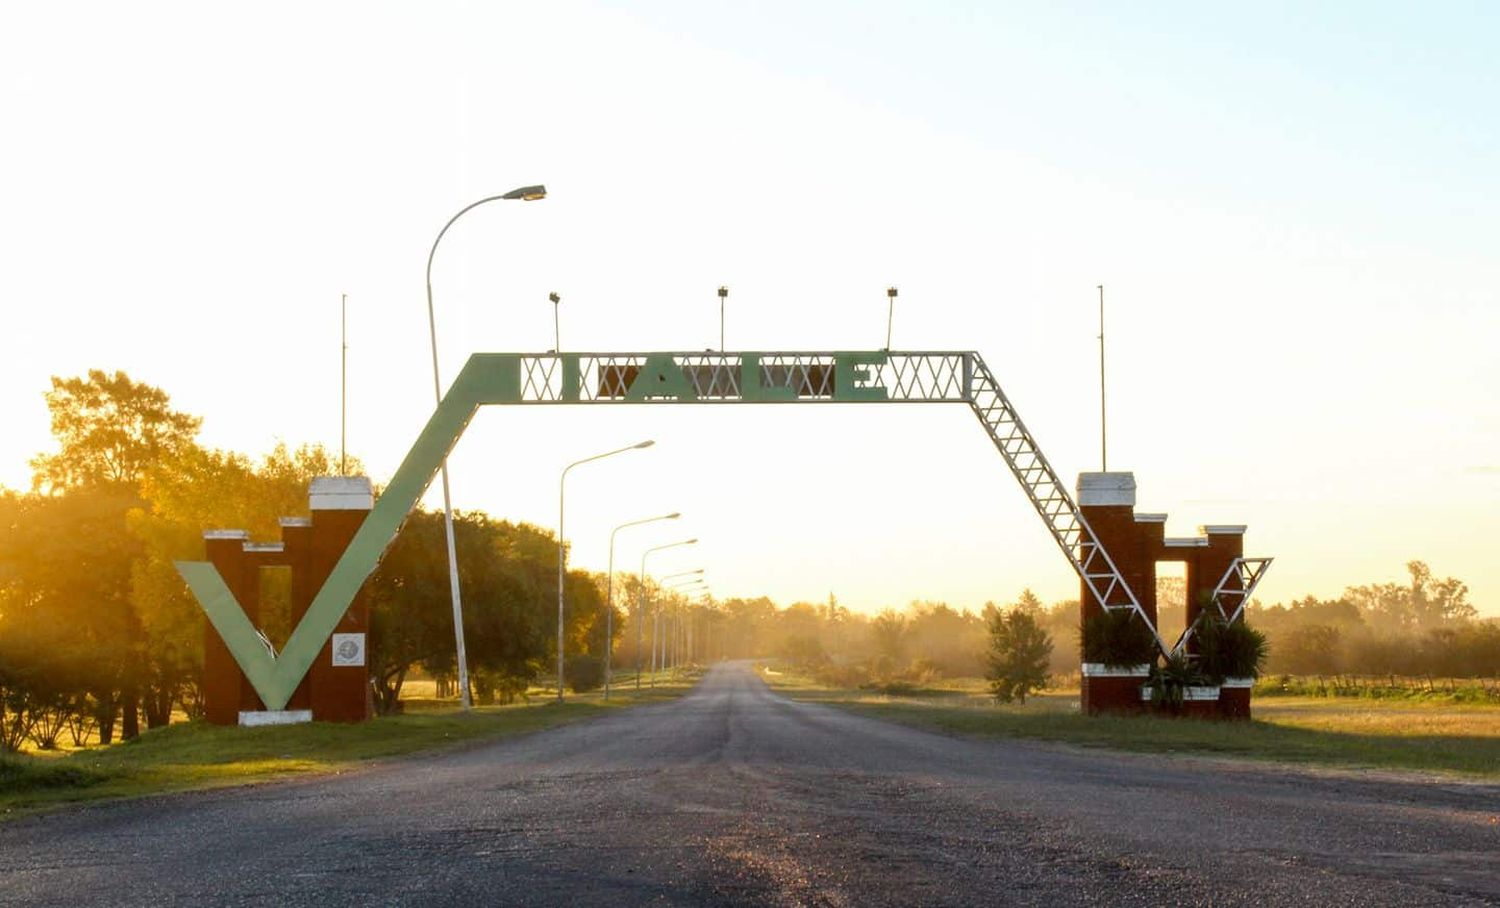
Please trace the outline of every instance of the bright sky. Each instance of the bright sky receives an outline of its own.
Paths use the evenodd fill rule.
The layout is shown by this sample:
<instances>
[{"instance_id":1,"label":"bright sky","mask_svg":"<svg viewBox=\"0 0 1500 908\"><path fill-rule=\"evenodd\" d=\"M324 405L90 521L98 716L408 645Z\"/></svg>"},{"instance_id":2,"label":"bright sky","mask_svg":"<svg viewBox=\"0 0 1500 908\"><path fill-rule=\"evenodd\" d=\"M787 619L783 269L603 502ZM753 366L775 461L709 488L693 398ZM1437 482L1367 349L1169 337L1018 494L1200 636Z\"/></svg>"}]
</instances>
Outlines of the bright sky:
<instances>
[{"instance_id":1,"label":"bright sky","mask_svg":"<svg viewBox=\"0 0 1500 908\"><path fill-rule=\"evenodd\" d=\"M1484 3L1173 4L861 3L12 4L0 34L0 484L26 486L28 457L50 445L42 396L50 377L106 367L165 388L180 408L203 416L207 444L262 453L277 441L339 443L339 295L349 294L349 439L379 482L388 479L433 407L422 272L437 229L470 200L544 181L547 201L490 205L464 216L439 248L433 281L445 381L471 352L552 348L551 290L562 294L562 346L569 350L697 350L717 343L717 285L729 284L728 349L875 349L884 344L887 284L898 285L895 348L980 350L1063 477L1098 468L1096 283L1107 285L1111 467L1136 471L1140 510L1170 512L1169 534L1190 535L1200 523L1248 523L1247 553L1278 557L1260 592L1269 601L1400 577L1412 557L1468 582L1481 609L1500 614L1500 359L1493 350L1500 323L1500 118L1494 117L1500 8ZM703 544L653 557L657 574L704 566L714 594L840 601L865 610L925 597L971 607L1033 587L1046 599L1077 596L1076 579L966 407L587 407L484 410L451 460L456 504L555 527L558 470L568 461L651 437L658 445L572 472L567 525L577 564L602 570L615 523L679 508L684 520L621 533L616 564L634 571L643 546L695 535Z\"/></svg>"}]
</instances>

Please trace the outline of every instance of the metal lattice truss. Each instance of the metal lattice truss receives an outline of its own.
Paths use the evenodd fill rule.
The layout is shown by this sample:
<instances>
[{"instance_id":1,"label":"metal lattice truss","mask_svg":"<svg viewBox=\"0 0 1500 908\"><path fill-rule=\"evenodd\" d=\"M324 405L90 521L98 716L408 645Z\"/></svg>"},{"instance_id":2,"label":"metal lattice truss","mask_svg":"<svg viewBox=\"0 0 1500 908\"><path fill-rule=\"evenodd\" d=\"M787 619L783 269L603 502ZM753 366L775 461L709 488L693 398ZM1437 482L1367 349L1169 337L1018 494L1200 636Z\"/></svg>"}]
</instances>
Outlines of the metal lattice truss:
<instances>
[{"instance_id":1,"label":"metal lattice truss","mask_svg":"<svg viewBox=\"0 0 1500 908\"><path fill-rule=\"evenodd\" d=\"M688 401L702 403L846 402L969 403L1059 546L1098 603L1107 610L1130 608L1146 618L1143 608L977 352L895 352L872 353L807 352L747 353L619 353L519 355L519 399L515 403L582 403Z\"/></svg>"},{"instance_id":2,"label":"metal lattice truss","mask_svg":"<svg viewBox=\"0 0 1500 908\"><path fill-rule=\"evenodd\" d=\"M878 400L884 402L965 402L972 359L977 358L973 353L881 353L876 354L823 352L731 353L610 353L519 355L519 397L507 403L699 402L703 403L856 402Z\"/></svg>"},{"instance_id":3,"label":"metal lattice truss","mask_svg":"<svg viewBox=\"0 0 1500 908\"><path fill-rule=\"evenodd\" d=\"M1164 643L1125 580L983 361L977 353L967 353L967 400L1025 491L1062 551L1099 604L1106 610L1133 609L1156 637L1159 648L1166 652Z\"/></svg>"},{"instance_id":4,"label":"metal lattice truss","mask_svg":"<svg viewBox=\"0 0 1500 908\"><path fill-rule=\"evenodd\" d=\"M1255 590L1273 559L1268 557L1246 558L1241 557L1236 559L1226 571L1213 592L1211 602L1226 623L1232 623L1241 617ZM1174 656L1182 653L1203 617L1201 612L1198 618L1184 630L1171 651Z\"/></svg>"}]
</instances>

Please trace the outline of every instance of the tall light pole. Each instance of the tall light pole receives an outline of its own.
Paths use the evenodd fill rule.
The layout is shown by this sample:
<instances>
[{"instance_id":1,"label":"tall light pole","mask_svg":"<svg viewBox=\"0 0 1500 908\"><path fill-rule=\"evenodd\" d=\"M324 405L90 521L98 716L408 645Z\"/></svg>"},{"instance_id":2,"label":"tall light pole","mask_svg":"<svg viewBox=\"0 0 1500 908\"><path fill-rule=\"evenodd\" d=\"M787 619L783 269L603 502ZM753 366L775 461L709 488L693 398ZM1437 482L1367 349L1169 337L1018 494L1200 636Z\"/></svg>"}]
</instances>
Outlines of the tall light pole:
<instances>
[{"instance_id":1,"label":"tall light pole","mask_svg":"<svg viewBox=\"0 0 1500 908\"><path fill-rule=\"evenodd\" d=\"M649 448L654 444L654 440L646 440L635 444L588 457L569 464L562 471L559 482L558 576L557 660L557 698L560 703L563 699L564 667L564 596L565 564L564 505L565 481L569 472L577 466L633 450Z\"/></svg>"},{"instance_id":2,"label":"tall light pole","mask_svg":"<svg viewBox=\"0 0 1500 908\"><path fill-rule=\"evenodd\" d=\"M341 294L341 438L340 461L340 476L347 476L346 420L347 399L347 294Z\"/></svg>"},{"instance_id":3,"label":"tall light pole","mask_svg":"<svg viewBox=\"0 0 1500 908\"><path fill-rule=\"evenodd\" d=\"M455 638L458 681L462 708L468 710L471 706L463 628L462 609L453 522L449 477L446 454L440 468L444 507L445 531ZM470 204L451 217L437 235L430 251L426 271L426 289L431 345L435 400L440 406L442 399L439 372L431 275L433 262L439 243L448 230L463 214L485 203L501 200L519 200L530 201L545 198L546 192L544 185L522 187L501 195L486 197Z\"/></svg>"},{"instance_id":4,"label":"tall light pole","mask_svg":"<svg viewBox=\"0 0 1500 908\"><path fill-rule=\"evenodd\" d=\"M618 525L612 530L610 539L607 585L607 595L604 685L604 698L609 700L611 689L612 667L612 622L613 606L612 591L614 546L616 534L623 529L653 522L680 518L680 511L669 514L632 521Z\"/></svg>"},{"instance_id":5,"label":"tall light pole","mask_svg":"<svg viewBox=\"0 0 1500 908\"><path fill-rule=\"evenodd\" d=\"M1107 432L1105 398L1105 346L1104 323L1104 285L1098 285L1099 299L1099 336L1101 408L1101 471L1107 472Z\"/></svg>"},{"instance_id":6,"label":"tall light pole","mask_svg":"<svg viewBox=\"0 0 1500 908\"><path fill-rule=\"evenodd\" d=\"M560 295L555 292L549 292L549 299L554 305L554 352L561 353L560 340L560 327L559 314Z\"/></svg>"},{"instance_id":7,"label":"tall light pole","mask_svg":"<svg viewBox=\"0 0 1500 908\"><path fill-rule=\"evenodd\" d=\"M727 286L722 285L718 288L717 293L720 303L720 351L723 352L725 348L724 331L725 307L725 302L729 293Z\"/></svg>"},{"instance_id":8,"label":"tall light pole","mask_svg":"<svg viewBox=\"0 0 1500 908\"><path fill-rule=\"evenodd\" d=\"M660 666L665 669L670 662L673 667L678 663L677 654L677 639L680 626L680 609L673 608L675 618L662 616L660 606L658 606L654 625L653 642L653 653L660 648ZM680 596L685 596L698 592L697 588L706 589L702 568L663 577L659 584L664 591L670 591ZM673 577L683 578L670 585L664 582Z\"/></svg>"},{"instance_id":9,"label":"tall light pole","mask_svg":"<svg viewBox=\"0 0 1500 908\"><path fill-rule=\"evenodd\" d=\"M894 301L898 294L898 289L893 286L887 288L886 292L888 299L888 328L885 349L888 353L891 348Z\"/></svg>"},{"instance_id":10,"label":"tall light pole","mask_svg":"<svg viewBox=\"0 0 1500 908\"><path fill-rule=\"evenodd\" d=\"M641 560L636 627L636 687L638 691L641 686L641 648L643 644L642 625L641 619L644 615L645 605L646 573L646 564L648 556L654 552L679 546L694 545L698 543L698 539L693 538L649 548L643 552Z\"/></svg>"}]
</instances>

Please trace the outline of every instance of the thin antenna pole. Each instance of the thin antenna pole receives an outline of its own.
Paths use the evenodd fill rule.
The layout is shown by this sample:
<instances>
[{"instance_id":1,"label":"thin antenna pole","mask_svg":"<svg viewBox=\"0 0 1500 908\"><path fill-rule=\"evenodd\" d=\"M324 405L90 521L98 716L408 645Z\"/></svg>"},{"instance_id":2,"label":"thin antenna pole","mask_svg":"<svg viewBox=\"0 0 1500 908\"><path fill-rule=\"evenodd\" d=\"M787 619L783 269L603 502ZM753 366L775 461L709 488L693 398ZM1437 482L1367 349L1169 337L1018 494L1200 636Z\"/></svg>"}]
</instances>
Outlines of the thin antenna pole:
<instances>
[{"instance_id":1,"label":"thin antenna pole","mask_svg":"<svg viewBox=\"0 0 1500 908\"><path fill-rule=\"evenodd\" d=\"M1105 383L1105 343L1104 320L1104 285L1098 285L1099 297L1099 333L1098 337L1100 358L1100 406L1101 428L1101 470L1107 473L1107 433Z\"/></svg>"},{"instance_id":2,"label":"thin antenna pole","mask_svg":"<svg viewBox=\"0 0 1500 908\"><path fill-rule=\"evenodd\" d=\"M897 288L893 286L887 288L888 303L888 327L885 349L888 353L891 348L894 301L898 294Z\"/></svg>"},{"instance_id":3,"label":"thin antenna pole","mask_svg":"<svg viewBox=\"0 0 1500 908\"><path fill-rule=\"evenodd\" d=\"M554 305L554 320L555 344L554 351L561 354L560 339L560 326L558 313L560 301L560 296L557 292L552 292L548 294L550 300Z\"/></svg>"},{"instance_id":4,"label":"thin antenna pole","mask_svg":"<svg viewBox=\"0 0 1500 908\"><path fill-rule=\"evenodd\" d=\"M347 292L341 295L341 439L340 476L347 476L346 430L347 424L346 414L347 405Z\"/></svg>"},{"instance_id":5,"label":"thin antenna pole","mask_svg":"<svg viewBox=\"0 0 1500 908\"><path fill-rule=\"evenodd\" d=\"M719 286L717 293L720 300L720 348L721 354L725 349L725 335L724 330L725 308L725 302L729 292L727 286Z\"/></svg>"}]
</instances>

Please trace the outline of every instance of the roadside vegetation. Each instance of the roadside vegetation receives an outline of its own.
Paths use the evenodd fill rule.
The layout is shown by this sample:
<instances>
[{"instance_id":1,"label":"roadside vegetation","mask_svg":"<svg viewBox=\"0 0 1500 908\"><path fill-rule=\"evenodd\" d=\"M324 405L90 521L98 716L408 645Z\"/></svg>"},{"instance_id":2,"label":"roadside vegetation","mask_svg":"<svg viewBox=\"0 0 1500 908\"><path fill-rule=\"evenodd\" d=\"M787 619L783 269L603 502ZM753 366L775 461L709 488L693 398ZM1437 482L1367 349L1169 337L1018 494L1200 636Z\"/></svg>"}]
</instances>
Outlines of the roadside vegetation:
<instances>
[{"instance_id":1,"label":"roadside vegetation","mask_svg":"<svg viewBox=\"0 0 1500 908\"><path fill-rule=\"evenodd\" d=\"M265 782L303 774L351 771L377 760L535 732L638 705L660 702L682 695L696 679L690 672L674 678L662 673L638 693L632 684L618 686L606 702L598 692L557 703L550 692L540 689L513 705L477 707L466 714L451 701L431 698L432 682L419 682L406 712L357 724L316 723L258 728L219 727L200 722L181 722L145 732L128 743L49 753L0 753L0 820L42 808L73 802Z\"/></svg>"},{"instance_id":2,"label":"roadside vegetation","mask_svg":"<svg viewBox=\"0 0 1500 908\"><path fill-rule=\"evenodd\" d=\"M1077 690L1060 687L1031 697L1024 705L996 703L983 679L959 679L887 693L880 690L830 686L805 676L771 669L764 677L777 691L798 699L829 704L881 719L966 736L1019 738L1138 752L1229 757L1315 766L1428 772L1487 780L1500 780L1500 703L1468 703L1448 695L1389 699L1367 698L1358 700L1291 694L1256 698L1251 722L1223 722L1151 717L1083 716L1079 711Z\"/></svg>"}]
</instances>

